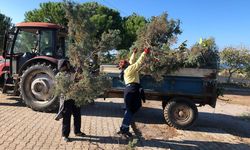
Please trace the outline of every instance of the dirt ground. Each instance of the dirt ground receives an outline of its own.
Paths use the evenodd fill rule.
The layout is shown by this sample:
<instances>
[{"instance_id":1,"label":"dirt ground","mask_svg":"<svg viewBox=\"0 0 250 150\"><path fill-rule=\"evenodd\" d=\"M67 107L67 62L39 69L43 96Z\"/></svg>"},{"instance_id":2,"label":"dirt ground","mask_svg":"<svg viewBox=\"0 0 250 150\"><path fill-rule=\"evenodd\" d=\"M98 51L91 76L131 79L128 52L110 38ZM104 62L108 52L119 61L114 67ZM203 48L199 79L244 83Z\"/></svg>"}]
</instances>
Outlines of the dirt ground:
<instances>
[{"instance_id":1,"label":"dirt ground","mask_svg":"<svg viewBox=\"0 0 250 150\"><path fill-rule=\"evenodd\" d=\"M244 142L250 144L250 138L248 138L250 135L245 131L247 127L250 123L250 95L244 94L233 93L231 94L226 94L222 97L218 97L216 108L211 108L210 106L200 107L198 109L200 114L194 129L202 127L201 131L203 129L211 128L217 130L217 129L225 131L225 132L235 136ZM161 117L160 115L158 116L152 116L147 120L155 121L155 124L144 124L137 121L135 124L144 139L167 139L174 138L180 136L183 132L175 129L175 128L170 127L155 119ZM143 108L139 115L143 115L143 111L147 111L147 108L160 108L159 103L153 101L149 101L143 105ZM207 140L214 140L213 138ZM162 115L163 121L165 121ZM149 113L151 112L146 112Z\"/></svg>"},{"instance_id":2,"label":"dirt ground","mask_svg":"<svg viewBox=\"0 0 250 150\"><path fill-rule=\"evenodd\" d=\"M245 94L244 95L242 94L240 95L236 93L231 93L233 94L225 94L224 96L220 96L218 99L223 101L227 101L229 103L233 104L237 104L245 106L250 106L250 92L249 95Z\"/></svg>"},{"instance_id":3,"label":"dirt ground","mask_svg":"<svg viewBox=\"0 0 250 150\"><path fill-rule=\"evenodd\" d=\"M190 149L201 150L205 149L240 150L250 149L250 102L250 94L231 93L219 98L215 108L211 108L210 106L198 107L198 118L192 128L188 130L178 130L167 125L164 119L161 101L146 101L141 109L134 117L134 122L131 131L137 140L136 149L172 149L177 150ZM60 141L60 132L61 127L59 122L52 122L55 114L51 113L44 113L32 111L23 104L18 97L13 97L0 94L0 149L4 146L9 147L14 144L18 147L25 141L34 145L34 142L40 141L40 138L47 140L59 149L63 146L68 146ZM80 146L85 148L94 149L93 146L97 145L101 147L112 146L114 148L103 148L106 149L115 149L122 147L122 141L120 144L113 138L121 123L124 113L122 109L123 103L123 99L119 98L111 98L105 100L101 99L97 99L94 105L87 106L82 108L82 129L91 138L81 139L77 139L72 143L76 147ZM49 137L59 136L55 139L51 139L40 137L43 133L47 133ZM24 130L30 126L34 131ZM23 130L20 130L17 125L23 126ZM23 145L29 148L29 144ZM21 132L25 137L22 139ZM18 138L20 143L17 146ZM35 143L35 147L39 146ZM11 133L14 131L21 131Z\"/></svg>"}]
</instances>

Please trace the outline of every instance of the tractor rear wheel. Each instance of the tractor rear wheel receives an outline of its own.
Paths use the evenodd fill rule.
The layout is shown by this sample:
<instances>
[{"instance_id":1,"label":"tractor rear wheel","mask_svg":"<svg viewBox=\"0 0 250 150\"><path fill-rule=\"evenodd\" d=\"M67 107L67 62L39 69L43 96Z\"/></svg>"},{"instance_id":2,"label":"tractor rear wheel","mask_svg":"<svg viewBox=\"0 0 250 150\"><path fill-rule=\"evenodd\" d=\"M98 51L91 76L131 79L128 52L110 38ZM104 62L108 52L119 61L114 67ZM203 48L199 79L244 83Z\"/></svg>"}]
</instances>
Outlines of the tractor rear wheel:
<instances>
[{"instance_id":1,"label":"tractor rear wheel","mask_svg":"<svg viewBox=\"0 0 250 150\"><path fill-rule=\"evenodd\" d=\"M22 75L20 81L20 88L21 96L24 101L28 107L32 108L33 110L42 111L48 112L53 110L58 107L59 102L57 97L54 93L53 91L55 78L56 69L51 66L51 65L44 63L42 64L35 64L27 68Z\"/></svg>"}]
</instances>

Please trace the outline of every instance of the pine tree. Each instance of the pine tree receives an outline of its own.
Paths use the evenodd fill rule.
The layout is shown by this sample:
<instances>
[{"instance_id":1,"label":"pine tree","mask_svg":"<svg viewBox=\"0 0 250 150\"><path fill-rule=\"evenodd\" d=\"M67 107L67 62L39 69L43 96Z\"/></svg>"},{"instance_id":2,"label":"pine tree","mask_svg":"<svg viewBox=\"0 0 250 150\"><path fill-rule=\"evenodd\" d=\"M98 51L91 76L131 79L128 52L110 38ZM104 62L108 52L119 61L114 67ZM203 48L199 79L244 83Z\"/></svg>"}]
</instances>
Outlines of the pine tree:
<instances>
[{"instance_id":1,"label":"pine tree","mask_svg":"<svg viewBox=\"0 0 250 150\"><path fill-rule=\"evenodd\" d=\"M1 51L3 48L4 36L6 31L10 29L12 25L11 20L11 18L6 16L7 15L5 15L1 13L0 14L0 52L3 52Z\"/></svg>"},{"instance_id":2,"label":"pine tree","mask_svg":"<svg viewBox=\"0 0 250 150\"><path fill-rule=\"evenodd\" d=\"M68 33L69 41L68 50L70 63L76 68L80 71L75 74L77 82L73 82L66 84L64 84L68 82L66 78L60 77L57 78L57 87L56 89L57 93L63 92L63 89L67 89L64 91L67 97L75 99L78 104L85 104L93 100L102 94L110 85L110 81L102 74L98 73L98 65L103 61L101 57L110 50L114 49L120 42L121 40L119 36L120 31L115 29L101 32L99 37L95 33L96 27L90 19L91 15L88 10L83 8L81 4L79 4L67 1L65 3L66 17L68 21Z\"/></svg>"}]
</instances>

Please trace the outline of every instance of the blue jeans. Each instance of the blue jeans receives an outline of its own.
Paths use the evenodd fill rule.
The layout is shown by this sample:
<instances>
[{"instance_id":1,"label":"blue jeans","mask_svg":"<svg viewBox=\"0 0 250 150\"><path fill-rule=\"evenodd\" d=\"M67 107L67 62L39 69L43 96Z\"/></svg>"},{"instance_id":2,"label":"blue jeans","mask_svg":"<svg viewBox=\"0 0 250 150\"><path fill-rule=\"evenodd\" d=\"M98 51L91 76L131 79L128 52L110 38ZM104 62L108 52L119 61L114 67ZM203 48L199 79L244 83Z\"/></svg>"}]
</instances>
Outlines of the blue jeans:
<instances>
[{"instance_id":1,"label":"blue jeans","mask_svg":"<svg viewBox=\"0 0 250 150\"><path fill-rule=\"evenodd\" d=\"M124 132L128 132L129 130L129 125L130 125L132 120L133 114L129 109L126 109L124 116L124 118L122 122L122 124L120 128L121 131Z\"/></svg>"}]
</instances>

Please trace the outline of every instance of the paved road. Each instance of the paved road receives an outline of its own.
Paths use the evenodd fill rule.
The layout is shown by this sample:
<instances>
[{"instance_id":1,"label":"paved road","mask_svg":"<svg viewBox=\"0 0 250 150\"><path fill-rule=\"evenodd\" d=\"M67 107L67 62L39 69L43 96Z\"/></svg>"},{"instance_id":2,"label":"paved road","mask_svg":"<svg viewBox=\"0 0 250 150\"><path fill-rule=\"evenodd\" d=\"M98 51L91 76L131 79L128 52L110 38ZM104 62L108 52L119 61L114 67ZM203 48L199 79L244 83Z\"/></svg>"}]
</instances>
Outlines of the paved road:
<instances>
[{"instance_id":1,"label":"paved road","mask_svg":"<svg viewBox=\"0 0 250 150\"><path fill-rule=\"evenodd\" d=\"M5 149L30 149L34 150L39 149L43 150L48 149L91 149L89 150L96 149L127 149L131 147L127 140L122 139L115 137L115 132L118 131L120 124L122 120L123 112L121 108L122 104L122 99L108 99L105 101L102 99L98 99L94 105L91 105L82 107L82 131L88 135L82 138L78 137L75 137L73 133L69 134L73 142L65 143L61 138L61 121L54 121L55 113L48 113L36 112L26 107L15 97L0 95L0 150ZM249 125L249 121L242 121L232 115L220 114L211 114L209 108L202 109L196 125L190 130L183 131L168 127L165 123L162 115L161 104L158 102L150 101L143 105L145 106L135 117L135 122L136 122L131 130L135 136L134 141L138 140L135 145L136 149L175 149L179 150L186 149L220 149L245 150L250 149L250 134L238 131L231 128L224 128L223 123L221 123L220 118L227 118L223 120L229 127L236 120L237 124L244 126L247 124ZM246 129L250 128L246 125Z\"/></svg>"}]
</instances>

